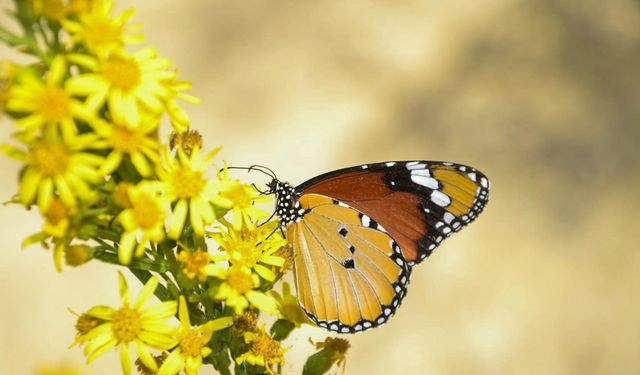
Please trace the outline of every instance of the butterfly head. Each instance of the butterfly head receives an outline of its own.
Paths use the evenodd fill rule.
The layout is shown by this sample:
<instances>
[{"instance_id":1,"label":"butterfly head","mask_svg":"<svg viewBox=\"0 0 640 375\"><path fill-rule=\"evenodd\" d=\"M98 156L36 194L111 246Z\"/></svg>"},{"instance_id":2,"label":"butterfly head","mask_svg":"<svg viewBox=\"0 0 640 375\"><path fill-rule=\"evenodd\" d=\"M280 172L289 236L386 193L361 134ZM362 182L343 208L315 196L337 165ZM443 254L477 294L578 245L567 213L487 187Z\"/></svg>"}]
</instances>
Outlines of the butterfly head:
<instances>
[{"instance_id":1,"label":"butterfly head","mask_svg":"<svg viewBox=\"0 0 640 375\"><path fill-rule=\"evenodd\" d=\"M275 195L276 199L276 215L279 217L281 225L285 227L290 223L300 220L306 211L301 207L298 198L298 194L293 186L286 182L283 182L275 178L268 184L269 188L269 192Z\"/></svg>"}]
</instances>

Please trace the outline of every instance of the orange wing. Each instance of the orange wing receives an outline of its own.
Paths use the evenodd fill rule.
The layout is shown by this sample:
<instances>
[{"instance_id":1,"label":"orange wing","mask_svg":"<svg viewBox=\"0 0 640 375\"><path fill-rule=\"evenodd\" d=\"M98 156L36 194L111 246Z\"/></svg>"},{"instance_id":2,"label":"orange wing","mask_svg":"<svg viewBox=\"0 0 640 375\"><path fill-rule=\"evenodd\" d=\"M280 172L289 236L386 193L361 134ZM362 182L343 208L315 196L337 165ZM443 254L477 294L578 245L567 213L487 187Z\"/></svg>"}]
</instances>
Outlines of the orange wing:
<instances>
[{"instance_id":1,"label":"orange wing","mask_svg":"<svg viewBox=\"0 0 640 375\"><path fill-rule=\"evenodd\" d=\"M323 195L313 194L303 194L299 200L301 208L306 211L303 217L287 226L287 237L294 250L294 270L299 302L312 320L321 327L343 333L354 333L383 324L393 314L405 295L411 269L404 260L399 246L381 227L372 228L367 225L366 216L357 210Z\"/></svg>"},{"instance_id":2,"label":"orange wing","mask_svg":"<svg viewBox=\"0 0 640 375\"><path fill-rule=\"evenodd\" d=\"M423 260L447 237L473 221L483 209L488 200L489 181L484 174L474 168L453 163L426 161L403 161L371 164L334 171L314 178L300 185L296 190L302 194L320 194L341 202L368 216L367 224L372 227L381 226L395 240L402 250L403 257L412 265Z\"/></svg>"}]
</instances>

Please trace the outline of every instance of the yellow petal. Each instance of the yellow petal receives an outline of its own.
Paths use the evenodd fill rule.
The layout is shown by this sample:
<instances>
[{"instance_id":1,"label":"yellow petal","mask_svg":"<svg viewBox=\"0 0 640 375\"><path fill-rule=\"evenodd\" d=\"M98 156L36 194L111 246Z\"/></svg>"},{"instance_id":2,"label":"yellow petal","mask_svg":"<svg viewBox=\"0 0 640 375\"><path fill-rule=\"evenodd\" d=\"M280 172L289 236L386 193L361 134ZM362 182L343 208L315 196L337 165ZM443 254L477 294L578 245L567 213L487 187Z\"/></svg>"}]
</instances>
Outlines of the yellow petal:
<instances>
[{"instance_id":1,"label":"yellow petal","mask_svg":"<svg viewBox=\"0 0 640 375\"><path fill-rule=\"evenodd\" d=\"M271 297L262 293L254 291L250 291L245 294L247 298L251 304L257 307L261 310L271 314L276 315L277 313L277 304L275 300Z\"/></svg>"},{"instance_id":2,"label":"yellow petal","mask_svg":"<svg viewBox=\"0 0 640 375\"><path fill-rule=\"evenodd\" d=\"M124 343L120 344L120 357L122 369L125 375L130 375L131 373L131 356L128 344Z\"/></svg>"},{"instance_id":3,"label":"yellow petal","mask_svg":"<svg viewBox=\"0 0 640 375\"><path fill-rule=\"evenodd\" d=\"M174 209L168 234L170 238L175 239L179 238L185 223L188 208L187 203L184 199L179 200Z\"/></svg>"},{"instance_id":4,"label":"yellow petal","mask_svg":"<svg viewBox=\"0 0 640 375\"><path fill-rule=\"evenodd\" d=\"M123 156L121 152L113 150L104 161L99 169L99 173L103 175L107 175L115 171L120 164Z\"/></svg>"},{"instance_id":5,"label":"yellow petal","mask_svg":"<svg viewBox=\"0 0 640 375\"><path fill-rule=\"evenodd\" d=\"M149 351L143 343L140 340L136 339L133 342L135 350L139 358L146 367L154 371L158 371L158 368L155 360Z\"/></svg>"},{"instance_id":6,"label":"yellow petal","mask_svg":"<svg viewBox=\"0 0 640 375\"><path fill-rule=\"evenodd\" d=\"M269 281L274 281L276 277L274 273L269 269L266 267L259 264L256 264L254 267L256 273L265 279Z\"/></svg>"},{"instance_id":7,"label":"yellow petal","mask_svg":"<svg viewBox=\"0 0 640 375\"><path fill-rule=\"evenodd\" d=\"M136 240L135 232L125 232L122 236L120 241L120 245L118 250L118 254L119 262L124 265L128 265L130 262L132 257L135 244Z\"/></svg>"},{"instance_id":8,"label":"yellow petal","mask_svg":"<svg viewBox=\"0 0 640 375\"><path fill-rule=\"evenodd\" d=\"M22 178L20 185L19 197L21 202L26 206L32 203L36 195L42 176L39 172L32 168L27 168Z\"/></svg>"},{"instance_id":9,"label":"yellow petal","mask_svg":"<svg viewBox=\"0 0 640 375\"><path fill-rule=\"evenodd\" d=\"M65 76L67 72L67 68L65 59L62 55L58 55L52 60L47 81L48 84L60 83Z\"/></svg>"},{"instance_id":10,"label":"yellow petal","mask_svg":"<svg viewBox=\"0 0 640 375\"><path fill-rule=\"evenodd\" d=\"M49 178L42 180L39 186L38 193L38 206L41 212L46 212L53 198L53 181Z\"/></svg>"},{"instance_id":11,"label":"yellow petal","mask_svg":"<svg viewBox=\"0 0 640 375\"><path fill-rule=\"evenodd\" d=\"M124 306L129 306L130 302L130 298L129 293L127 282L123 274L119 271L118 273L119 285L119 291L120 297L123 302Z\"/></svg>"},{"instance_id":12,"label":"yellow petal","mask_svg":"<svg viewBox=\"0 0 640 375\"><path fill-rule=\"evenodd\" d=\"M179 301L179 319L181 323L181 325L187 328L190 328L191 326L188 310L186 301L185 297L181 294Z\"/></svg>"},{"instance_id":13,"label":"yellow petal","mask_svg":"<svg viewBox=\"0 0 640 375\"><path fill-rule=\"evenodd\" d=\"M184 356L182 356L179 348L173 351L172 351L170 355L166 358L164 362L158 371L157 375L173 375L178 374L181 369L183 368L184 364Z\"/></svg>"},{"instance_id":14,"label":"yellow petal","mask_svg":"<svg viewBox=\"0 0 640 375\"><path fill-rule=\"evenodd\" d=\"M151 276L145 284L143 288L137 298L134 305L135 309L138 309L144 305L153 294L159 284L158 280L155 276Z\"/></svg>"}]
</instances>

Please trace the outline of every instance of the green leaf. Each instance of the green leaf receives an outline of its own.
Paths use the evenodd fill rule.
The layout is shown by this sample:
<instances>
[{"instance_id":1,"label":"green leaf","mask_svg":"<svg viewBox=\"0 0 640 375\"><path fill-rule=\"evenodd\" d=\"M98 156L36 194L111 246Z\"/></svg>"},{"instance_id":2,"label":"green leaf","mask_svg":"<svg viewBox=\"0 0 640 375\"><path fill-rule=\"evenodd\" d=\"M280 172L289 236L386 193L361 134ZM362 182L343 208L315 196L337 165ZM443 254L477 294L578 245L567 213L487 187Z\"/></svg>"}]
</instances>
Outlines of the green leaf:
<instances>
[{"instance_id":1,"label":"green leaf","mask_svg":"<svg viewBox=\"0 0 640 375\"><path fill-rule=\"evenodd\" d=\"M295 324L289 320L283 319L278 319L273 325L270 330L270 332L275 340L280 341L286 339L289 335L295 328Z\"/></svg>"},{"instance_id":2,"label":"green leaf","mask_svg":"<svg viewBox=\"0 0 640 375\"><path fill-rule=\"evenodd\" d=\"M330 353L324 349L310 356L307 360L303 369L303 375L321 375L326 373L329 371L333 364Z\"/></svg>"},{"instance_id":3,"label":"green leaf","mask_svg":"<svg viewBox=\"0 0 640 375\"><path fill-rule=\"evenodd\" d=\"M225 350L214 350L210 356L208 357L206 362L210 362L207 360L210 360L214 367L220 374L225 375L231 375L229 368L231 361L228 354L228 350L224 349Z\"/></svg>"}]
</instances>

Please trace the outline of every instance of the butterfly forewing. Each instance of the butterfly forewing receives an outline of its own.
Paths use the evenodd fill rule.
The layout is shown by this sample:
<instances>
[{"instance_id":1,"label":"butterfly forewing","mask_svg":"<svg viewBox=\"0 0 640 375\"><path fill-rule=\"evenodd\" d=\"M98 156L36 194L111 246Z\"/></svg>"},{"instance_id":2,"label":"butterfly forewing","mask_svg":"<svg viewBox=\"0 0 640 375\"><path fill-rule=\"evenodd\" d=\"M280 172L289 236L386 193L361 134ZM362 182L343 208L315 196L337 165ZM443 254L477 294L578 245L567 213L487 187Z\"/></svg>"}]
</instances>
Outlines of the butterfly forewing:
<instances>
[{"instance_id":1,"label":"butterfly forewing","mask_svg":"<svg viewBox=\"0 0 640 375\"><path fill-rule=\"evenodd\" d=\"M447 237L475 219L484 207L488 199L489 182L485 175L471 167L451 163L427 161L403 161L372 164L338 170L319 176L304 183L295 189L303 195L313 193L325 195L352 207L371 218L371 223L381 225L386 231L399 245L405 260L412 264L421 261L427 256Z\"/></svg>"},{"instance_id":2,"label":"butterfly forewing","mask_svg":"<svg viewBox=\"0 0 640 375\"><path fill-rule=\"evenodd\" d=\"M302 219L290 224L286 232L294 251L295 277L301 305L310 317L319 325L328 329L345 333L361 331L384 323L400 303L405 293L410 271L396 243L383 229L368 226L366 217L362 213L331 198L316 194L305 194L300 199L301 208L306 211Z\"/></svg>"}]
</instances>

